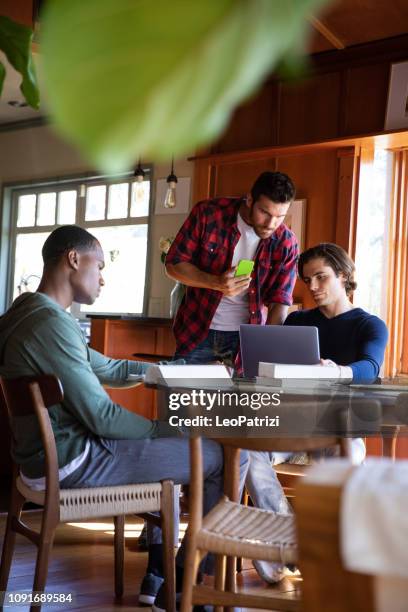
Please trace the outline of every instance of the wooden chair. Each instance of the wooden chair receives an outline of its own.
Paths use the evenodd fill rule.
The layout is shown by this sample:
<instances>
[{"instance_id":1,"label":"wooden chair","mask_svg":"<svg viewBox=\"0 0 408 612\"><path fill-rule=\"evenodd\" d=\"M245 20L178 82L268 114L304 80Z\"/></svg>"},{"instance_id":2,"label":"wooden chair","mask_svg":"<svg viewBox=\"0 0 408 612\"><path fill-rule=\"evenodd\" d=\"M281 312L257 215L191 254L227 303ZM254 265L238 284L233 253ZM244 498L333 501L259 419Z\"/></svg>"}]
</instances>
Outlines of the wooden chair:
<instances>
[{"instance_id":1,"label":"wooden chair","mask_svg":"<svg viewBox=\"0 0 408 612\"><path fill-rule=\"evenodd\" d=\"M276 610L299 610L299 600L290 600L272 596L263 596L236 592L235 575L235 559L238 555L248 558L295 564L298 559L298 555L294 516L280 515L267 511L238 504L239 476L239 448L261 451L309 451L331 446L340 442L337 438L330 436L316 438L232 438L216 439L224 446L225 466L225 483L224 490L227 495L203 518L202 513L202 503L203 487L201 441L198 436L190 440L191 464L190 520L189 524L182 599L181 612L191 612L193 604L214 604L218 610L235 606ZM208 551L217 554L216 563L215 588L195 584L199 562ZM342 445L342 455L347 453L347 440Z\"/></svg>"},{"instance_id":2,"label":"wooden chair","mask_svg":"<svg viewBox=\"0 0 408 612\"><path fill-rule=\"evenodd\" d=\"M353 467L346 465L340 479L336 482L331 477L331 484L310 482L308 478L300 479L296 487L296 510L299 545L299 565L303 577L302 596L302 612L345 612L351 610L363 610L367 612L375 612L372 594L372 577L347 571L343 565L340 552L340 505L343 483ZM326 466L321 465L317 468L324 471Z\"/></svg>"},{"instance_id":3,"label":"wooden chair","mask_svg":"<svg viewBox=\"0 0 408 612\"><path fill-rule=\"evenodd\" d=\"M6 591L14 549L16 533L22 534L32 541L38 548L33 587L34 592L44 592L47 577L49 560L57 524L106 516L114 516L114 538L115 594L119 598L123 593L124 538L125 514L136 513L161 525L163 533L166 584L167 610L175 612L174 545L174 502L172 481L157 483L73 489L59 489L57 450L48 409L63 400L62 386L56 377L49 375L35 377L1 381L10 423L16 418L32 415L37 415L45 456L45 491L34 491L21 480L19 466L14 464L10 507L8 514L0 568L0 591ZM27 501L42 506L43 512L40 532L34 531L21 521L22 508ZM31 606L31 612L39 611L40 607L36 604ZM149 513L158 511L162 514L158 517Z\"/></svg>"},{"instance_id":4,"label":"wooden chair","mask_svg":"<svg viewBox=\"0 0 408 612\"><path fill-rule=\"evenodd\" d=\"M302 480L296 488L297 504L297 519L301 570L304 578L303 591L303 611L308 612L347 612L351 610L363 610L367 612L378 612L392 610L405 610L408 594L408 585L406 580L390 576L380 577L349 571L344 567L340 549L341 534L340 529L340 512L342 489L352 470L357 469L346 465L328 466L321 465L314 469L312 477ZM327 467L332 468L327 472Z\"/></svg>"},{"instance_id":5,"label":"wooden chair","mask_svg":"<svg viewBox=\"0 0 408 612\"><path fill-rule=\"evenodd\" d=\"M364 574L348 570L344 567L340 548L341 536L341 527L340 516L343 487L353 470L365 468L351 466L344 462L337 461L336 464L315 466L308 477L299 481L296 490L296 503L300 566L303 578L302 597L302 612L344 612L365 610L364 612L391 612L406 610L408 598L408 580L398 574L401 567L396 567L395 575L379 576Z\"/></svg>"}]
</instances>

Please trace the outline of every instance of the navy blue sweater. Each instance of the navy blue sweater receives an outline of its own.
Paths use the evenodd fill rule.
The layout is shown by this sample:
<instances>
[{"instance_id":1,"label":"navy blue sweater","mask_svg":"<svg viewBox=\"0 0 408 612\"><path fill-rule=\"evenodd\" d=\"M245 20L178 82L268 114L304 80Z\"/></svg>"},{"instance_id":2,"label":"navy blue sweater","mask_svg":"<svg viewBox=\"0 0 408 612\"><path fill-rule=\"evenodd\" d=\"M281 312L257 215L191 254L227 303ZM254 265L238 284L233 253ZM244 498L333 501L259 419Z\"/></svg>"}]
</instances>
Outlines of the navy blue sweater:
<instances>
[{"instance_id":1,"label":"navy blue sweater","mask_svg":"<svg viewBox=\"0 0 408 612\"><path fill-rule=\"evenodd\" d=\"M330 359L340 365L350 366L353 372L353 383L373 383L378 376L384 358L384 354L388 336L387 328L383 321L377 317L366 312L360 308L356 308L329 319L316 307L315 309L298 311L289 314L284 325L317 326L319 333L320 356L324 359Z\"/></svg>"}]
</instances>

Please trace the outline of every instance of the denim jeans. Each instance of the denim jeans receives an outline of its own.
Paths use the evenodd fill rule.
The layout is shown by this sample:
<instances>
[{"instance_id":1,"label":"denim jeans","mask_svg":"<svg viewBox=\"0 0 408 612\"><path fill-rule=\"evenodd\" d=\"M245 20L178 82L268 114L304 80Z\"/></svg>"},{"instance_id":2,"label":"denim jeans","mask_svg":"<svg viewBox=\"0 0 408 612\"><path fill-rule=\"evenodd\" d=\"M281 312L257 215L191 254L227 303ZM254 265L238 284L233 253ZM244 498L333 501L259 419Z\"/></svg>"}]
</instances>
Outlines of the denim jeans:
<instances>
[{"instance_id":1,"label":"denim jeans","mask_svg":"<svg viewBox=\"0 0 408 612\"><path fill-rule=\"evenodd\" d=\"M234 367L235 360L239 347L239 331L222 331L210 329L206 338L193 349L190 353L182 355L176 353L174 359L183 358L189 364L207 364L216 361L221 361L228 366Z\"/></svg>"},{"instance_id":2,"label":"denim jeans","mask_svg":"<svg viewBox=\"0 0 408 612\"><path fill-rule=\"evenodd\" d=\"M61 481L60 488L85 487L92 487L157 482L164 479L171 479L176 484L188 484L190 480L189 438L163 438L132 440L117 440L102 438L92 438L91 448L85 462L74 472ZM213 440L202 439L204 489L203 496L203 511L205 515L218 502L223 492L223 455L221 446ZM148 533L149 544L161 543L161 530L157 527L149 526ZM248 457L246 453L241 453L240 480L243 486L248 465ZM177 555L177 564L183 566L185 545L181 545ZM208 573L212 571L212 559L206 566Z\"/></svg>"},{"instance_id":3,"label":"denim jeans","mask_svg":"<svg viewBox=\"0 0 408 612\"><path fill-rule=\"evenodd\" d=\"M272 466L283 462L291 457L292 453L275 453L256 451L249 452L249 461L250 461L245 484L254 506L260 508L278 513L290 514L292 511L276 473Z\"/></svg>"}]
</instances>

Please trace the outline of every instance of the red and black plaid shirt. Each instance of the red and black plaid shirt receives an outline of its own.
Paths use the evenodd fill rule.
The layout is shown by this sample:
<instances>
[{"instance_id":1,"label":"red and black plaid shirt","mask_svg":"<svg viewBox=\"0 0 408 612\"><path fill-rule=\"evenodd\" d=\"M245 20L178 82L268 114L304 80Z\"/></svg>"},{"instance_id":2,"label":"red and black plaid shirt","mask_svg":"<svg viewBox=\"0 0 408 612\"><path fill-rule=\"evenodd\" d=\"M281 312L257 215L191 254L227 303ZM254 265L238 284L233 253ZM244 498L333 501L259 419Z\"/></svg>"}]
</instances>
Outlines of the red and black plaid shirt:
<instances>
[{"instance_id":1,"label":"red and black plaid shirt","mask_svg":"<svg viewBox=\"0 0 408 612\"><path fill-rule=\"evenodd\" d=\"M191 263L201 270L216 275L220 275L231 267L234 250L240 238L240 233L237 226L237 214L243 199L220 198L202 201L196 204L175 238L166 257L166 264ZM275 303L290 305L297 272L298 247L295 235L282 223L270 238L260 240L256 253L254 270L248 291L249 299L249 308L248 323L261 324L263 307ZM177 313L173 328L176 340L178 354L187 354L206 338L213 317L223 295L220 291L191 287L186 287L186 293Z\"/></svg>"}]
</instances>

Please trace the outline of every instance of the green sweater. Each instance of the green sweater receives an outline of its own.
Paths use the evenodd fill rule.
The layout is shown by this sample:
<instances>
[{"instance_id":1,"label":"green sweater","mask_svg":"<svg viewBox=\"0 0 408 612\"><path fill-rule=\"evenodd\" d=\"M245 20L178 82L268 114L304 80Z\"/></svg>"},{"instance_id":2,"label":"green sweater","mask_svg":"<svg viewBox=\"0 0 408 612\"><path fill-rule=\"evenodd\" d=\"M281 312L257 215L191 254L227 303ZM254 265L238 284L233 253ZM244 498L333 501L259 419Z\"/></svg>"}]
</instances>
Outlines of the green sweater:
<instances>
[{"instance_id":1,"label":"green sweater","mask_svg":"<svg viewBox=\"0 0 408 612\"><path fill-rule=\"evenodd\" d=\"M149 420L129 411L112 401L100 383L105 383L112 386L128 386L128 374L142 374L150 364L133 361L110 359L88 347L82 332L74 318L49 297L40 293L25 293L15 300L12 306L0 319L0 375L5 378L46 374L54 374L60 379L64 392L63 402L50 408L50 417L56 441L59 467L64 466L82 453L89 438L95 436L117 439L134 439L173 436L178 432L167 423ZM13 427L15 442L13 451L15 461L21 465L24 474L32 478L44 476L44 455L38 424L35 416L14 418Z\"/></svg>"}]
</instances>

